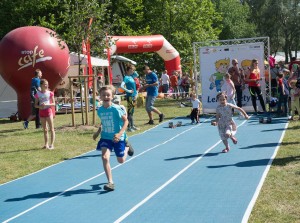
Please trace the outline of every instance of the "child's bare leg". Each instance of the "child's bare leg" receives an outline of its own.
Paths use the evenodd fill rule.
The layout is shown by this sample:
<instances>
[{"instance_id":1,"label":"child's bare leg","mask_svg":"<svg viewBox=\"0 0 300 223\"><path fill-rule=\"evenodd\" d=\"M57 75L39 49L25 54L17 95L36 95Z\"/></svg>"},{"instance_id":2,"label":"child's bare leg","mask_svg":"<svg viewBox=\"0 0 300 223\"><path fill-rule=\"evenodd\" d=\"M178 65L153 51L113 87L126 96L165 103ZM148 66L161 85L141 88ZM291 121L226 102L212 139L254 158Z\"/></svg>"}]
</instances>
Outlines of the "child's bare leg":
<instances>
[{"instance_id":1,"label":"child's bare leg","mask_svg":"<svg viewBox=\"0 0 300 223\"><path fill-rule=\"evenodd\" d=\"M44 136L44 141L45 145L44 143L44 148L48 148L48 132L46 118L41 118L41 122L43 130Z\"/></svg>"},{"instance_id":2,"label":"child's bare leg","mask_svg":"<svg viewBox=\"0 0 300 223\"><path fill-rule=\"evenodd\" d=\"M237 129L236 123L232 120L231 123L232 127L232 131L234 131L234 133Z\"/></svg>"},{"instance_id":3,"label":"child's bare leg","mask_svg":"<svg viewBox=\"0 0 300 223\"><path fill-rule=\"evenodd\" d=\"M111 173L110 158L110 150L106 148L102 148L102 158L104 170L109 183L113 183L112 172Z\"/></svg>"},{"instance_id":4,"label":"child's bare leg","mask_svg":"<svg viewBox=\"0 0 300 223\"><path fill-rule=\"evenodd\" d=\"M50 145L52 148L55 140L55 133L53 120L53 116L49 117L48 116L47 120L51 136L51 141Z\"/></svg>"},{"instance_id":5,"label":"child's bare leg","mask_svg":"<svg viewBox=\"0 0 300 223\"><path fill-rule=\"evenodd\" d=\"M229 144L227 139L223 139L225 140L222 140L224 145L225 145L225 149L222 150L223 153L227 153L230 149Z\"/></svg>"},{"instance_id":6,"label":"child's bare leg","mask_svg":"<svg viewBox=\"0 0 300 223\"><path fill-rule=\"evenodd\" d=\"M124 163L126 160L129 148L129 147L126 146L125 148L124 155L123 157L117 157L118 162L120 163Z\"/></svg>"}]
</instances>

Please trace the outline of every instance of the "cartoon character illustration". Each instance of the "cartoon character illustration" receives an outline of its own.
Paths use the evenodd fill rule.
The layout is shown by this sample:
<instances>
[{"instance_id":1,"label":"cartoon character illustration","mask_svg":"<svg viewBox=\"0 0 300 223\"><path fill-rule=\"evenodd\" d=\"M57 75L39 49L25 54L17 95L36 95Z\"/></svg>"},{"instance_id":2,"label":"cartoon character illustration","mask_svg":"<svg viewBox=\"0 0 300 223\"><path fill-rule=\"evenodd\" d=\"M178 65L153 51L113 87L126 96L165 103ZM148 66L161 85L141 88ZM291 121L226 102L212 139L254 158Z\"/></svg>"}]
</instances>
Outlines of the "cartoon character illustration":
<instances>
[{"instance_id":1,"label":"cartoon character illustration","mask_svg":"<svg viewBox=\"0 0 300 223\"><path fill-rule=\"evenodd\" d=\"M244 75L247 76L249 74L250 70L250 68L252 60L246 59L241 61L241 66L244 72Z\"/></svg>"},{"instance_id":2,"label":"cartoon character illustration","mask_svg":"<svg viewBox=\"0 0 300 223\"><path fill-rule=\"evenodd\" d=\"M223 78L227 71L230 65L230 59L228 58L224 58L226 59L221 59L216 61L215 63L216 71L218 71L210 76L209 80L211 83L209 89L212 90L216 87L216 91L219 92L221 91L221 88L223 84L224 83Z\"/></svg>"}]
</instances>

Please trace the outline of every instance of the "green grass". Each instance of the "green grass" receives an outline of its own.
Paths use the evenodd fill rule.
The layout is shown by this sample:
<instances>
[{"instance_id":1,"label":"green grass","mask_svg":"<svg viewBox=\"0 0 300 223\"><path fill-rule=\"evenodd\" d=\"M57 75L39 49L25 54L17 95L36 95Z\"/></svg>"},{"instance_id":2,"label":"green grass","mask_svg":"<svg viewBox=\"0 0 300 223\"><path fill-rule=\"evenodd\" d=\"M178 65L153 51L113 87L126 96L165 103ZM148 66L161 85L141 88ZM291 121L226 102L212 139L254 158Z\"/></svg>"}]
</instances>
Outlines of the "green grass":
<instances>
[{"instance_id":1,"label":"green grass","mask_svg":"<svg viewBox=\"0 0 300 223\"><path fill-rule=\"evenodd\" d=\"M76 118L77 127L71 127L71 115L57 115L55 119L56 135L55 150L50 151L41 149L43 145L43 131L34 129L34 123L30 123L29 129L24 130L21 122L11 122L6 119L0 119L0 137L1 141L0 146L0 184L10 181L34 172L51 165L82 154L89 151L94 150L97 142L92 139L92 135L98 126L81 126L81 114L77 113ZM254 223L266 222L277 223L300 222L300 149L299 135L300 121L290 122L281 146L269 172L250 217L249 222ZM156 100L155 106L165 114L167 120L175 117L188 115L190 112L190 107L180 108L179 102L171 99L163 100ZM143 108L137 108L135 112L135 122L137 126L142 127L140 131L128 134L129 136L144 131L154 126L144 125L148 120L146 112ZM158 116L155 114L155 123L158 123ZM92 113L90 113L90 120L92 120ZM98 124L98 117L96 121Z\"/></svg>"},{"instance_id":2,"label":"green grass","mask_svg":"<svg viewBox=\"0 0 300 223\"><path fill-rule=\"evenodd\" d=\"M294 121L290 122L282 143L276 157L273 162L259 196L250 217L249 223L257 223L261 222L268 223L293 223L300 222L300 149L299 151L300 144L299 137L300 121Z\"/></svg>"}]
</instances>

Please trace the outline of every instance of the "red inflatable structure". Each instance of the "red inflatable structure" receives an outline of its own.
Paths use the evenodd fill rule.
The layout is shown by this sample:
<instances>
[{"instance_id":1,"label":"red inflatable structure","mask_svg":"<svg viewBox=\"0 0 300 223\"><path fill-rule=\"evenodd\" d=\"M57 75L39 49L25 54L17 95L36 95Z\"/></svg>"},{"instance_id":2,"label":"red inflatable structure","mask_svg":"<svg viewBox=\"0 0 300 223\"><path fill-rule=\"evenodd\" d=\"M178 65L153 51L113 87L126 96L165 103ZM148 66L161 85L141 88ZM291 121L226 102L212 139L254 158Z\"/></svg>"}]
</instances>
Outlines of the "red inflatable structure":
<instances>
[{"instance_id":1,"label":"red inflatable structure","mask_svg":"<svg viewBox=\"0 0 300 223\"><path fill-rule=\"evenodd\" d=\"M181 71L181 67L180 58L178 51L161 35L152 35L150 36L112 36L111 39L116 43L111 46L111 54L118 53L137 53L152 52L156 52L163 59L165 63L165 67L169 75L171 75L172 71L176 70L177 71Z\"/></svg>"},{"instance_id":2,"label":"red inflatable structure","mask_svg":"<svg viewBox=\"0 0 300 223\"><path fill-rule=\"evenodd\" d=\"M42 27L30 26L18 28L8 33L0 42L0 73L5 81L16 91L18 99L18 112L19 118L24 120L31 114L30 93L31 80L34 76L34 71L37 69L41 69L44 78L48 80L50 89L55 89L56 85L60 83L67 73L69 66L69 50L66 44L62 42L60 43L64 48L59 46L57 38L50 35L50 32L54 33L53 31Z\"/></svg>"}]
</instances>

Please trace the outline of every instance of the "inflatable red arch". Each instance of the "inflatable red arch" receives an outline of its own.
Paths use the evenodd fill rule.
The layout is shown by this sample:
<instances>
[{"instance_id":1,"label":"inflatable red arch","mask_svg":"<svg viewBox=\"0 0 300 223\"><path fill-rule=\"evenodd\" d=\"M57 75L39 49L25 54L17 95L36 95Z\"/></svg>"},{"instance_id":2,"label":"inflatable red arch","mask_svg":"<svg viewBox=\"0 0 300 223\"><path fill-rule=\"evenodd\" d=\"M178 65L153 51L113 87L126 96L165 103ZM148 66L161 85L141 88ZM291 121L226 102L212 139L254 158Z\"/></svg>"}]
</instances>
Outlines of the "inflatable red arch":
<instances>
[{"instance_id":1,"label":"inflatable red arch","mask_svg":"<svg viewBox=\"0 0 300 223\"><path fill-rule=\"evenodd\" d=\"M178 51L161 35L151 35L149 36L110 36L111 40L115 43L110 47L110 54L118 53L138 53L151 52L155 52L163 59L165 64L165 68L170 76L174 70L181 71L181 67L180 58Z\"/></svg>"}]
</instances>

